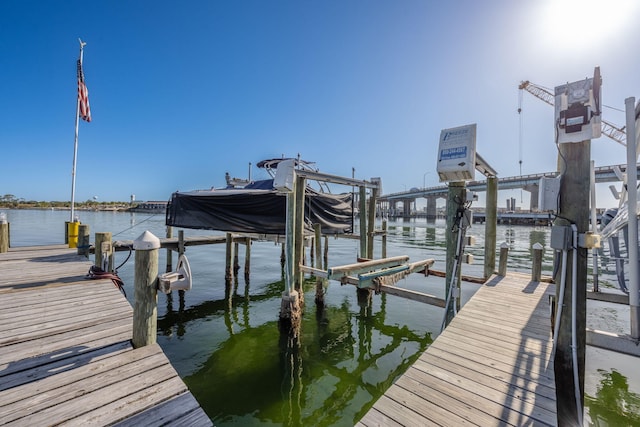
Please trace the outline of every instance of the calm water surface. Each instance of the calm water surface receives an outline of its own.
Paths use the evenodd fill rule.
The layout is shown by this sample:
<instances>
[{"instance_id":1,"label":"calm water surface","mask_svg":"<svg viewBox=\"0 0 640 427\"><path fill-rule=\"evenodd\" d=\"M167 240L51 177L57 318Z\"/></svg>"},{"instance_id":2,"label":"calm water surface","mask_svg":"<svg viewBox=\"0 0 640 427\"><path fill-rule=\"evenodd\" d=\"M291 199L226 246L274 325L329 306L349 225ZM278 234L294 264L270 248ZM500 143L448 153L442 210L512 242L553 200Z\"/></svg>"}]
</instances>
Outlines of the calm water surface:
<instances>
[{"instance_id":1,"label":"calm water surface","mask_svg":"<svg viewBox=\"0 0 640 427\"><path fill-rule=\"evenodd\" d=\"M305 282L305 307L299 340L292 340L279 332L277 319L284 285L280 264L280 246L266 241L252 244L250 277L245 278L242 272L230 290L224 286L224 245L189 247L186 252L193 272L193 287L182 300L159 294L158 321L158 342L205 411L218 426L352 426L427 347L437 335L442 321L442 309L386 295L374 295L370 301L358 301L354 287L336 282L325 283L325 306L321 309L314 304L315 280ZM629 378L624 369L638 369L624 360L606 367L609 356L597 353L606 368L587 367L587 404L593 414L593 425L615 425L640 423L640 382ZM445 270L444 220L431 224L419 220L415 222L389 222L388 256L409 255L412 261L434 258L434 269ZM58 244L64 242L64 222L69 219L69 211L25 210L7 210L11 231L11 246ZM111 231L115 240L133 240L147 229L159 237L165 236L164 216L114 212L79 212L81 222L90 225L91 233ZM532 245L537 242L548 248L550 230L546 227L498 226L498 245L504 241L510 245L509 270L530 272ZM329 238L329 266L354 263L360 249L358 241ZM444 298L444 279L415 274L399 282L400 286L429 293ZM476 237L476 244L466 250L475 256L475 264L463 266L463 274L482 276L483 267L484 225L473 225L467 233ZM129 300L133 302L133 257L125 262L128 253L117 253L118 274L125 282ZM615 286L612 266L605 266L600 285ZM462 283L463 303L471 297L479 285ZM552 253L547 249L543 263L544 274L552 274ZM206 231L185 230L186 235L221 234ZM160 267L165 266L165 251L160 251ZM240 264L244 262L244 247L240 245ZM380 256L380 243L378 239L374 255Z\"/></svg>"}]
</instances>

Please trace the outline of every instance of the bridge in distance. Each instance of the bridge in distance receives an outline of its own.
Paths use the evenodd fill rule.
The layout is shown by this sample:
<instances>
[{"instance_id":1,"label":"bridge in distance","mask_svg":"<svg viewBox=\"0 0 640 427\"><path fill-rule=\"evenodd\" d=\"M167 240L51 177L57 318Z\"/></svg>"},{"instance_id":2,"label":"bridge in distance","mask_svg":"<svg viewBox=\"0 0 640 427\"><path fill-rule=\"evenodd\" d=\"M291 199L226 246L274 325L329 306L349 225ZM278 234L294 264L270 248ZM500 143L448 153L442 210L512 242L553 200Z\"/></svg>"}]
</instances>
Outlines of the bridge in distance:
<instances>
[{"instance_id":1,"label":"bridge in distance","mask_svg":"<svg viewBox=\"0 0 640 427\"><path fill-rule=\"evenodd\" d=\"M378 205L384 212L398 213L397 203L403 203L401 215L410 216L412 203L419 198L427 198L427 217L436 215L436 198L447 198L448 188L447 184L423 188L413 188L407 191L385 194L378 197ZM498 190L521 189L530 192L530 204L531 210L536 210L538 206L538 198L539 182L542 177L557 177L559 172L547 172L543 173L498 178ZM620 182L617 171L624 173L627 165L610 165L595 168L595 175L596 183ZM469 181L466 187L468 191L479 192L486 191L486 180ZM640 166L636 172L640 180Z\"/></svg>"}]
</instances>

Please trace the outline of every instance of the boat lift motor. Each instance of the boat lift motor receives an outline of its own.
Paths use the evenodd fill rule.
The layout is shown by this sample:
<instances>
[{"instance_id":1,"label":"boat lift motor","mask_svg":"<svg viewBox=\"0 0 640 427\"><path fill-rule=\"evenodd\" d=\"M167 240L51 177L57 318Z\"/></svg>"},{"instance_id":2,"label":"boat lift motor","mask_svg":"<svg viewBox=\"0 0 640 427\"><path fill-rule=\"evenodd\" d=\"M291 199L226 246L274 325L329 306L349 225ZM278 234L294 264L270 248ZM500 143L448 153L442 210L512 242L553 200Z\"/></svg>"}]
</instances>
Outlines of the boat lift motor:
<instances>
[{"instance_id":1,"label":"boat lift motor","mask_svg":"<svg viewBox=\"0 0 640 427\"><path fill-rule=\"evenodd\" d=\"M555 87L555 125L558 143L574 143L597 138L601 136L601 77L599 67L594 69L594 77Z\"/></svg>"},{"instance_id":2,"label":"boat lift motor","mask_svg":"<svg viewBox=\"0 0 640 427\"><path fill-rule=\"evenodd\" d=\"M179 258L175 272L170 272L158 275L158 289L168 295L172 290L181 290L183 291L192 289L192 278L190 266L186 257L183 253Z\"/></svg>"},{"instance_id":3,"label":"boat lift motor","mask_svg":"<svg viewBox=\"0 0 640 427\"><path fill-rule=\"evenodd\" d=\"M275 176L273 181L273 185L276 190L282 193L292 192L294 188L295 177L295 169L296 161L293 159L288 159L279 163L278 167L277 167Z\"/></svg>"}]
</instances>

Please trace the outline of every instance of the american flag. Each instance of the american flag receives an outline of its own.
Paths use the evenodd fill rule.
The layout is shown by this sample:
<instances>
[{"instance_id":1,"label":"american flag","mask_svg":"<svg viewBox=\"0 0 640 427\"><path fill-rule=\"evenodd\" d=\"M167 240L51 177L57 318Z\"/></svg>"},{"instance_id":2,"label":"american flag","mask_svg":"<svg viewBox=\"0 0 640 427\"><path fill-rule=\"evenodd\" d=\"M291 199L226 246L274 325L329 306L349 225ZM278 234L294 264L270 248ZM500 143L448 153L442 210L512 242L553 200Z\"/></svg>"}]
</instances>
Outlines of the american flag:
<instances>
[{"instance_id":1,"label":"american flag","mask_svg":"<svg viewBox=\"0 0 640 427\"><path fill-rule=\"evenodd\" d=\"M84 81L84 76L82 68L82 63L80 59L77 62L78 93L79 111L79 117L87 122L91 122L91 115L89 102L88 95L88 91Z\"/></svg>"}]
</instances>

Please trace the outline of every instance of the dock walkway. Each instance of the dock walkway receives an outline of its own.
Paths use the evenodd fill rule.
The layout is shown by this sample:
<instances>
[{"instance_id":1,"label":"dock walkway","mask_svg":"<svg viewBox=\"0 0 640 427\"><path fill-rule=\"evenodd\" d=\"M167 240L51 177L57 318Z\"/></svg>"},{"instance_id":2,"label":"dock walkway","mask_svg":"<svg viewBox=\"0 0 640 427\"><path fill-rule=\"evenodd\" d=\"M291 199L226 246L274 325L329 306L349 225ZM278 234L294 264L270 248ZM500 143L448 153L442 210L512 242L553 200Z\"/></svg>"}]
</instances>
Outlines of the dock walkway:
<instances>
[{"instance_id":1,"label":"dock walkway","mask_svg":"<svg viewBox=\"0 0 640 427\"><path fill-rule=\"evenodd\" d=\"M24 248L14 248L0 257L0 425L116 425L129 426L166 424L208 426L212 424L157 344L133 350L130 340L132 335L132 307L110 280L86 280L85 276L91 264L86 258L76 255L76 250L61 245Z\"/></svg>"},{"instance_id":2,"label":"dock walkway","mask_svg":"<svg viewBox=\"0 0 640 427\"><path fill-rule=\"evenodd\" d=\"M361 419L357 426L437 425L450 426L474 425L487 426L557 425L553 361L550 361L552 345L548 295L555 294L554 285L530 281L530 276L510 273L507 277L492 276L464 306L455 318L420 357L387 391Z\"/></svg>"}]
</instances>

